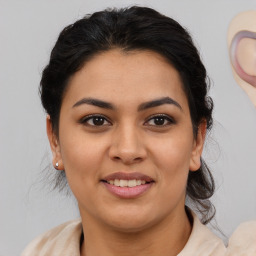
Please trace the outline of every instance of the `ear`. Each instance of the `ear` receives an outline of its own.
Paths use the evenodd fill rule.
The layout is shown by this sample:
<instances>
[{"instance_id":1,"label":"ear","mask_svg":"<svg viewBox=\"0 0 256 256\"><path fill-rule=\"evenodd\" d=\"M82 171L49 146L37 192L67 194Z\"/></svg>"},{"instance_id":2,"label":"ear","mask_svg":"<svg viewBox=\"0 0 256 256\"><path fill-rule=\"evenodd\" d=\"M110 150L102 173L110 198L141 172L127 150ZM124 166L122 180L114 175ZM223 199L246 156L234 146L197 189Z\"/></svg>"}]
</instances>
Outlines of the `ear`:
<instances>
[{"instance_id":1,"label":"ear","mask_svg":"<svg viewBox=\"0 0 256 256\"><path fill-rule=\"evenodd\" d=\"M52 126L52 122L50 116L48 115L47 114L46 123L47 134L51 149L53 158L52 159L52 163L55 169L60 170L64 170L64 167L61 155L60 147L58 139L56 134L53 130ZM59 165L57 166L56 167L56 162Z\"/></svg>"},{"instance_id":2,"label":"ear","mask_svg":"<svg viewBox=\"0 0 256 256\"><path fill-rule=\"evenodd\" d=\"M202 121L198 127L197 136L194 140L193 149L191 154L189 170L192 171L196 171L200 168L201 164L201 156L203 149L206 133L207 128L207 124L205 120L203 121Z\"/></svg>"}]
</instances>

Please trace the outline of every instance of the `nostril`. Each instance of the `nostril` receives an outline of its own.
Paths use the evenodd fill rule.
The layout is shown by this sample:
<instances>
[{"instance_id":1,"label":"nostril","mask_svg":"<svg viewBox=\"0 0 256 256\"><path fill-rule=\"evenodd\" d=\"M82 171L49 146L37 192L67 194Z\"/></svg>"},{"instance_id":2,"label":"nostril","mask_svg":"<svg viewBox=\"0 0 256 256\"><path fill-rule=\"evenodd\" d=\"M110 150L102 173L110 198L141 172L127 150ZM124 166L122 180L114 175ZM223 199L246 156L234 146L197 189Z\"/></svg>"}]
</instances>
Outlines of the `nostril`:
<instances>
[{"instance_id":1,"label":"nostril","mask_svg":"<svg viewBox=\"0 0 256 256\"><path fill-rule=\"evenodd\" d=\"M131 163L138 162L142 161L142 158L140 157L135 157L129 156L131 157L126 156L124 157L114 156L112 159L116 161L121 161L125 163Z\"/></svg>"},{"instance_id":2,"label":"nostril","mask_svg":"<svg viewBox=\"0 0 256 256\"><path fill-rule=\"evenodd\" d=\"M120 139L118 140L113 142L111 146L109 148L108 154L109 158L113 160L114 161L118 161L122 162L126 164L130 164L139 162L146 158L147 154L147 151L143 144L138 142L138 140L132 140L134 139L130 136L129 136L125 139ZM130 139L130 140L127 139L131 138Z\"/></svg>"},{"instance_id":3,"label":"nostril","mask_svg":"<svg viewBox=\"0 0 256 256\"><path fill-rule=\"evenodd\" d=\"M138 157L134 159L134 161L138 161L137 162L142 160L142 158L140 157Z\"/></svg>"}]
</instances>

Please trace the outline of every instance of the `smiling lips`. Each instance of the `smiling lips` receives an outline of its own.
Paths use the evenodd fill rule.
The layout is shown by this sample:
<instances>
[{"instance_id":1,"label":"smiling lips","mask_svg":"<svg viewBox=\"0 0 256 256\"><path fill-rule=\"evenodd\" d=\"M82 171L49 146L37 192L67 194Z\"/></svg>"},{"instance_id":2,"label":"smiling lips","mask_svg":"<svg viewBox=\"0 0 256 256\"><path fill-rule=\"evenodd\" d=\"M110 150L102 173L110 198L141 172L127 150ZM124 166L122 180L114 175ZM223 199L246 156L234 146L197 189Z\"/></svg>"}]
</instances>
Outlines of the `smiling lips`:
<instances>
[{"instance_id":1,"label":"smiling lips","mask_svg":"<svg viewBox=\"0 0 256 256\"><path fill-rule=\"evenodd\" d=\"M119 173L114 173L110 175L109 175L102 180L101 181L110 192L115 195L121 198L135 198L141 195L147 191L153 185L154 181L151 177L135 172L136 173L131 173L117 172Z\"/></svg>"}]
</instances>

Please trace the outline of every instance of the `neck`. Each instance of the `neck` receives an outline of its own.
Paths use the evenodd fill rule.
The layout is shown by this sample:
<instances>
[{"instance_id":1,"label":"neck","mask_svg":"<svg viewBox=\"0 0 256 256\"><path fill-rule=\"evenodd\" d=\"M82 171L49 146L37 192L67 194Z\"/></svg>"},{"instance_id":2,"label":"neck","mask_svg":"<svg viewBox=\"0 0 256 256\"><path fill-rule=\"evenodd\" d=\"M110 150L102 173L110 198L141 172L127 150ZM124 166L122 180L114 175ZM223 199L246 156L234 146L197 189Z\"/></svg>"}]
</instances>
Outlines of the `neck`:
<instances>
[{"instance_id":1,"label":"neck","mask_svg":"<svg viewBox=\"0 0 256 256\"><path fill-rule=\"evenodd\" d=\"M167 217L167 219L148 228L137 232L123 232L119 230L114 230L112 228L101 225L96 221L92 219L88 216L82 217L83 221L83 227L85 240L84 241L81 248L81 256L96 256L100 255L109 256L117 255L122 256L134 255L139 256L156 256L161 255L176 256L184 247L187 242L191 232L191 225L184 208L183 213Z\"/></svg>"}]
</instances>

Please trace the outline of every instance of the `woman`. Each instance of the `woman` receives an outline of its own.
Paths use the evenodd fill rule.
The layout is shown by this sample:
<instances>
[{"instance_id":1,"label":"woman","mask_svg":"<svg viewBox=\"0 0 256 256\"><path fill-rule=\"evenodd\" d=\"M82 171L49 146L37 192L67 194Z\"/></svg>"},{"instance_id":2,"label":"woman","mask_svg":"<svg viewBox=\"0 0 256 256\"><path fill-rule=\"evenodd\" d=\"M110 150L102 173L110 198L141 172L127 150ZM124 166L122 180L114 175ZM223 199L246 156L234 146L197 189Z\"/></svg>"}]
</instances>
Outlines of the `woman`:
<instances>
[{"instance_id":1,"label":"woman","mask_svg":"<svg viewBox=\"0 0 256 256\"><path fill-rule=\"evenodd\" d=\"M212 100L207 95L206 72L190 36L176 21L164 16L149 8L133 7L126 9L102 11L86 17L65 28L61 33L52 51L49 63L43 73L40 88L42 103L47 113L47 132L53 155L53 165L59 172L58 180L60 188L64 186L67 179L70 188L78 203L81 220L68 222L50 231L36 239L28 246L22 255L105 255L224 255L225 249L223 243L204 226L215 214L209 199L214 191L214 181L205 163L201 158L206 133L212 126ZM199 212L201 222L192 210L185 206L185 201Z\"/></svg>"}]
</instances>

